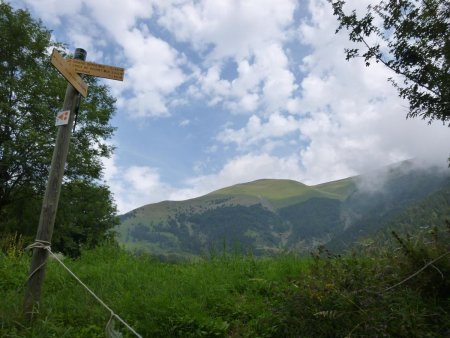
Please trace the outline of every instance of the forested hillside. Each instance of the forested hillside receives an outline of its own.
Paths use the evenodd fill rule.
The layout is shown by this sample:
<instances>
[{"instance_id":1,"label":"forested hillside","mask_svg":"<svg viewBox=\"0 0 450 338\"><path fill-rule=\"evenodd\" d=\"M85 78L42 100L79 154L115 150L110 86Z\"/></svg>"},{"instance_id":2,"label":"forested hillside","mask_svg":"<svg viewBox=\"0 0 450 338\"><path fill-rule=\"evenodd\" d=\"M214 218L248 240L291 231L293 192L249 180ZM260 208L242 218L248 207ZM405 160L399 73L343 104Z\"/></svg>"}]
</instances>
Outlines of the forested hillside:
<instances>
[{"instance_id":1,"label":"forested hillside","mask_svg":"<svg viewBox=\"0 0 450 338\"><path fill-rule=\"evenodd\" d=\"M283 180L261 180L222 189L199 198L180 202L163 202L142 207L122 216L118 227L119 239L129 249L158 255L162 258L174 259L220 251L230 251L251 252L257 255L267 255L288 251L305 253L322 244L334 251L341 251L350 248L358 241L373 236L389 227L395 227L393 220L408 217L426 203L427 205L422 217L411 219L409 231L414 231L425 225L426 214L433 210L436 219L442 220L450 216L450 200L434 196L447 196L450 191L450 173L444 168L420 168L413 162L407 161L360 176L310 187L295 181Z\"/></svg>"}]
</instances>

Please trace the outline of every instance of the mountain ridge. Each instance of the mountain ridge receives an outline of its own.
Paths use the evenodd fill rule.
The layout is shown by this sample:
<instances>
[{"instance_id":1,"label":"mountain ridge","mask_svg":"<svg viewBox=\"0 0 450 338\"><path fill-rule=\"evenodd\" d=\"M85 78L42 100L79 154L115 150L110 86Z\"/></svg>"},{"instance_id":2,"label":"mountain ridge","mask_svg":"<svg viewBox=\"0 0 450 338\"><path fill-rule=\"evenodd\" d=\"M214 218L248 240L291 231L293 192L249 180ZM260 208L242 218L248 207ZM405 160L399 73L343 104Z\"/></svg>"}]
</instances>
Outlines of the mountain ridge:
<instances>
[{"instance_id":1,"label":"mountain ridge","mask_svg":"<svg viewBox=\"0 0 450 338\"><path fill-rule=\"evenodd\" d=\"M244 251L250 251L258 255L271 254L284 251L304 252L313 249L319 245L325 245L338 238L345 243L346 236L354 242L381 229L383 225L410 206L421 201L434 192L444 189L450 189L450 175L437 169L424 170L416 168L409 163L402 163L382 169L383 177L376 177L376 172L366 176L362 175L310 186L297 181L285 179L261 179L216 190L199 197L182 201L164 201L143 206L121 216L121 223L117 229L119 241L131 250L150 253L162 257L190 257L202 255L219 247L231 249L237 245ZM380 187L376 188L363 180L379 179ZM370 232L361 221L370 225Z\"/></svg>"}]
</instances>

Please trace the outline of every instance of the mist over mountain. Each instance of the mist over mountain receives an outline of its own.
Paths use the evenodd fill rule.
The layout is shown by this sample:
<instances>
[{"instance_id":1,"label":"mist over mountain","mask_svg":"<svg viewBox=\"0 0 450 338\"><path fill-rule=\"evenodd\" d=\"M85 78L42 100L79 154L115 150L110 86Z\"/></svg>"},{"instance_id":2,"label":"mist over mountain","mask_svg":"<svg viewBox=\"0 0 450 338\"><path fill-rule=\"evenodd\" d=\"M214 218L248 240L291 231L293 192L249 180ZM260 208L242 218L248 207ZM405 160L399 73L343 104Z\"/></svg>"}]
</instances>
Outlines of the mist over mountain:
<instances>
[{"instance_id":1,"label":"mist over mountain","mask_svg":"<svg viewBox=\"0 0 450 338\"><path fill-rule=\"evenodd\" d=\"M145 252L164 258L173 259L203 255L224 251L250 252L256 255L266 255L289 251L301 253L310 251L320 245L324 245L331 250L338 252L349 248L357 242L369 238L378 238L389 229L402 228L412 232L417 227L432 226L450 217L450 170L437 167L424 167L410 160L376 170L368 174L311 186L293 180L265 179L236 185L215 191L200 197L184 201L167 201L147 205L120 216L121 224L117 227L118 239L126 248L139 252Z\"/></svg>"}]
</instances>

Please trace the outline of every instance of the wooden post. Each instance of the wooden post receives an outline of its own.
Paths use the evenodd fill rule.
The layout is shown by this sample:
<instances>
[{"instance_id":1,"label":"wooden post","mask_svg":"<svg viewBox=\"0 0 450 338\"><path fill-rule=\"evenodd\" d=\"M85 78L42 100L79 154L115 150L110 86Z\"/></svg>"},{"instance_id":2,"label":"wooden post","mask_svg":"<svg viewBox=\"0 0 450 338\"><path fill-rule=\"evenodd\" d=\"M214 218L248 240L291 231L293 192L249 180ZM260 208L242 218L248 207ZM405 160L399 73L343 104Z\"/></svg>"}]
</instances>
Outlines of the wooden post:
<instances>
[{"instance_id":1,"label":"wooden post","mask_svg":"<svg viewBox=\"0 0 450 338\"><path fill-rule=\"evenodd\" d=\"M56 142L53 154L49 176L42 206L38 228L36 236L36 241L51 242L56 215L64 172L76 109L80 102L80 95L76 89L69 83L66 90L63 111L70 110L69 124L58 126ZM34 248L30 269L30 276L27 282L23 309L25 317L31 320L33 316L35 306L39 306L41 291L45 275L45 271L48 254L48 250L41 248ZM85 61L86 57L86 51L78 47L75 52L74 58Z\"/></svg>"}]
</instances>

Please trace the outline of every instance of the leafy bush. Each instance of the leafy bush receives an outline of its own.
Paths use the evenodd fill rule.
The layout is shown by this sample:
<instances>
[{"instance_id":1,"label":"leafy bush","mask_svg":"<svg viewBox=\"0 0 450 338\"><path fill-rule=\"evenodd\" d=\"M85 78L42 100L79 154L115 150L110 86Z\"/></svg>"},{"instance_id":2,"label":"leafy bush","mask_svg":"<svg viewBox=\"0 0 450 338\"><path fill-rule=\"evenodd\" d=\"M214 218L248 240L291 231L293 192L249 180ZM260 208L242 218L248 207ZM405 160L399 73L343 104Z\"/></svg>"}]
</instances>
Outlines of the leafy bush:
<instances>
[{"instance_id":1,"label":"leafy bush","mask_svg":"<svg viewBox=\"0 0 450 338\"><path fill-rule=\"evenodd\" d=\"M450 270L450 227L448 223L446 227L432 229L431 231L403 239L394 233L398 246L395 250L379 249L375 250L369 255L363 256L359 255L335 256L323 250L316 253L309 272L294 282L298 286L297 290L290 290L286 293L287 305L284 311L286 335L293 336L297 334L320 337L341 336L392 336L425 337L447 336L450 332L450 286L449 282Z\"/></svg>"}]
</instances>

